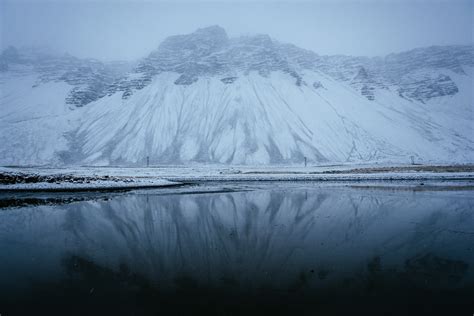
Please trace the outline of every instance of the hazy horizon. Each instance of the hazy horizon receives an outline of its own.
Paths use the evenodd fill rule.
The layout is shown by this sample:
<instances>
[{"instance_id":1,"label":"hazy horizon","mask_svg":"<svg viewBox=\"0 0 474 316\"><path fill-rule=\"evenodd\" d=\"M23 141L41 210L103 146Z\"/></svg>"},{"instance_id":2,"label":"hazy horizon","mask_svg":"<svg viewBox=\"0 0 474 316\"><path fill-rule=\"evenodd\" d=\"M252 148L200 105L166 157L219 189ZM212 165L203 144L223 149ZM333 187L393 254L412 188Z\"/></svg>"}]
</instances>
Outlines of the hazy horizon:
<instances>
[{"instance_id":1,"label":"hazy horizon","mask_svg":"<svg viewBox=\"0 0 474 316\"><path fill-rule=\"evenodd\" d=\"M44 1L1 1L0 46L1 50L12 45L18 47L44 47L60 53L67 53L82 58L94 58L102 60L135 60L145 56L157 47L168 36L191 33L197 29L216 24L224 28L230 37L257 34L266 34L281 42L290 43L323 55L383 56L389 54L432 45L473 45L473 3L469 1L374 1L310 1L280 2L260 0L256 2L242 1L198 1L194 2L144 1Z\"/></svg>"}]
</instances>

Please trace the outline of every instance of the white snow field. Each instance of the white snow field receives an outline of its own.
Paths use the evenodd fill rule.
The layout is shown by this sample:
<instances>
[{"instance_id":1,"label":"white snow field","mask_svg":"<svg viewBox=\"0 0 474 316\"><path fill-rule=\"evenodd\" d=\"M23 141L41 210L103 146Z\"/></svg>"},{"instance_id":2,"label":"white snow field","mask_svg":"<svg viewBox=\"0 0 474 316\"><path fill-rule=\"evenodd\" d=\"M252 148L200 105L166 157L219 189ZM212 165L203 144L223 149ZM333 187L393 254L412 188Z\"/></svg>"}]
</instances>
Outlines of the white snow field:
<instances>
[{"instance_id":1,"label":"white snow field","mask_svg":"<svg viewBox=\"0 0 474 316\"><path fill-rule=\"evenodd\" d=\"M181 164L204 163L240 165L301 165L306 157L307 163L408 163L413 159L416 163L437 164L474 163L473 76L472 47L434 47L378 58L335 56L322 56L261 36L230 39L219 27L210 27L189 35L171 37L131 70L112 75L112 66L86 60L43 59L20 53L14 61L8 61L6 70L0 71L0 165L93 166L146 166L147 156L151 164ZM196 44L192 47L184 46L183 42Z\"/></svg>"}]
</instances>

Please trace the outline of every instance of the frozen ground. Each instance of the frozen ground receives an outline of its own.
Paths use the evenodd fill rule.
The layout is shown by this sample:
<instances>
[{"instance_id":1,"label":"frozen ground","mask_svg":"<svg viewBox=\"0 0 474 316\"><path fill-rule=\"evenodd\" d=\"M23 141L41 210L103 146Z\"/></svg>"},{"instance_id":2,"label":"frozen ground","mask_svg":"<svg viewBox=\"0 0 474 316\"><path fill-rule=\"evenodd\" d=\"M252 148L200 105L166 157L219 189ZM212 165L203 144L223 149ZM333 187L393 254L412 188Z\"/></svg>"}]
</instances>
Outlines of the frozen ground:
<instances>
[{"instance_id":1,"label":"frozen ground","mask_svg":"<svg viewBox=\"0 0 474 316\"><path fill-rule=\"evenodd\" d=\"M180 185L178 183L157 177L138 177L130 175L128 176L112 176L105 174L97 175L86 170L71 172L65 169L60 170L30 169L13 170L10 168L2 168L0 171L0 191L82 191L120 189L132 189L171 186Z\"/></svg>"},{"instance_id":2,"label":"frozen ground","mask_svg":"<svg viewBox=\"0 0 474 316\"><path fill-rule=\"evenodd\" d=\"M186 183L250 181L305 181L336 182L347 182L351 184L367 181L386 183L390 180L393 186L405 181L414 181L419 184L423 181L436 181L451 182L462 181L464 185L474 183L474 165L443 166L411 165L385 166L376 165L350 165L294 167L285 166L257 167L242 166L233 167L196 165L187 167L179 166L157 166L146 168L106 167L47 168L29 167L0 167L0 191L11 190L67 191L72 190L85 190L128 189L170 186L175 186Z\"/></svg>"}]
</instances>

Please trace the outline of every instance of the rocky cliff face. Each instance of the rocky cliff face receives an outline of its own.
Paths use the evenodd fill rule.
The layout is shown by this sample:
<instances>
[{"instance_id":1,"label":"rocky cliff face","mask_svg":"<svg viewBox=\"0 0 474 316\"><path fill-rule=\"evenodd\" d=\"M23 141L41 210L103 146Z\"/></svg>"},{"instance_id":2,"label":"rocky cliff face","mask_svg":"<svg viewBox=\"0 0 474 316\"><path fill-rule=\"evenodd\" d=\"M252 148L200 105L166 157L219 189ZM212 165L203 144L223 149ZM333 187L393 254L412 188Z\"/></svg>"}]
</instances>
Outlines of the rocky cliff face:
<instances>
[{"instance_id":1,"label":"rocky cliff face","mask_svg":"<svg viewBox=\"0 0 474 316\"><path fill-rule=\"evenodd\" d=\"M136 90L141 89L150 83L153 77L164 72L173 72L181 74L174 84L179 85L190 85L198 81L200 77L211 76L219 76L225 83L230 84L237 78L235 74L242 73L247 74L253 70L266 77L271 71L283 71L292 75L295 79L297 85L301 85L301 77L297 72L295 65L291 65L291 60L286 56L282 45L274 41L268 35L260 35L233 39L229 39L225 31L216 25L208 28L197 30L194 34L173 36L165 40L156 51L152 52L148 57L144 58L130 75L129 79L124 81L118 89L124 91L123 97L127 98Z\"/></svg>"},{"instance_id":2,"label":"rocky cliff face","mask_svg":"<svg viewBox=\"0 0 474 316\"><path fill-rule=\"evenodd\" d=\"M425 72L449 70L460 74L464 73L463 66L473 66L474 51L472 46L433 47L418 49L398 54L392 54L384 58L372 58L341 56L320 56L315 53L287 44L282 44L265 35L229 39L223 29L217 26L197 30L194 34L169 37L157 50L141 61L138 67L134 70L132 78L120 88L125 91L124 97L128 97L134 89L140 89L150 83L153 76L166 71L178 72L182 75L174 82L179 85L190 85L204 76L234 77L237 72L248 73L254 70L264 77L273 71L283 71L294 77L296 86L304 84L301 73L306 70L319 71L337 80L348 81L362 95L371 101L375 99L374 90L393 86L397 87L400 95L408 99L425 101L438 96L453 95L458 92L455 83L445 74L432 75Z\"/></svg>"},{"instance_id":3,"label":"rocky cliff face","mask_svg":"<svg viewBox=\"0 0 474 316\"><path fill-rule=\"evenodd\" d=\"M432 98L453 95L458 92L457 86L445 72L450 71L459 74L465 74L463 67L474 67L474 46L456 46L419 48L411 51L389 55L384 58L373 58L342 56L320 56L313 52L305 50L289 44L282 44L265 35L259 35L229 39L224 29L218 26L212 26L198 30L192 34L172 36L168 38L154 51L144 58L132 69L129 63L104 63L94 60L83 60L69 56L55 56L30 52L20 52L12 47L6 49L0 57L0 71L5 71L18 64L33 66L41 75L40 83L55 80L63 80L74 87L65 101L69 104L79 107L121 90L124 99L151 83L153 77L164 72L173 72L181 74L175 81L175 85L191 85L204 76L219 76L225 83L230 84L238 78L237 74L255 71L264 76L275 71L282 71L294 77L296 85L308 85L302 78L302 72L308 70L321 72L339 81L349 82L354 89L369 100L375 100L374 90L385 89L389 86L395 87L401 97L424 102Z\"/></svg>"},{"instance_id":4,"label":"rocky cliff face","mask_svg":"<svg viewBox=\"0 0 474 316\"><path fill-rule=\"evenodd\" d=\"M105 63L92 59L81 59L68 55L56 55L50 52L34 49L25 49L19 50L13 47L8 47L0 56L0 71L5 72L18 73L33 72L38 74L37 80L33 86L33 88L49 82L64 82L73 86L65 100L66 104L77 107L81 107L106 95L113 83L131 69L130 64L123 62L115 62Z\"/></svg>"}]
</instances>

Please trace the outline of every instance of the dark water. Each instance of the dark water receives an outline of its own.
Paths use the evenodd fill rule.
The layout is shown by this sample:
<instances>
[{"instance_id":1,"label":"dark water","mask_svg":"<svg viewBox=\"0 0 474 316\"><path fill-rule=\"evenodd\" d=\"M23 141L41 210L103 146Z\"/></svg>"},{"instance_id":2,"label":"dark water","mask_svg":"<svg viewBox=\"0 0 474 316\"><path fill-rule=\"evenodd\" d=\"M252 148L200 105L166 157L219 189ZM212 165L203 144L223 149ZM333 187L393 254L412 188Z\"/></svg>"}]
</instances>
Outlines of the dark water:
<instances>
[{"instance_id":1,"label":"dark water","mask_svg":"<svg viewBox=\"0 0 474 316\"><path fill-rule=\"evenodd\" d=\"M54 203L0 208L0 312L2 316L22 314L32 315L55 314L193 315L199 313L223 315L256 314L324 315L329 314L415 314L472 315L474 310L474 194L471 190L431 191L360 189L341 187L322 187L310 184L269 184L260 187L236 186L247 191L195 194L177 194L165 191L142 191L85 198L79 201L53 198Z\"/></svg>"}]
</instances>

